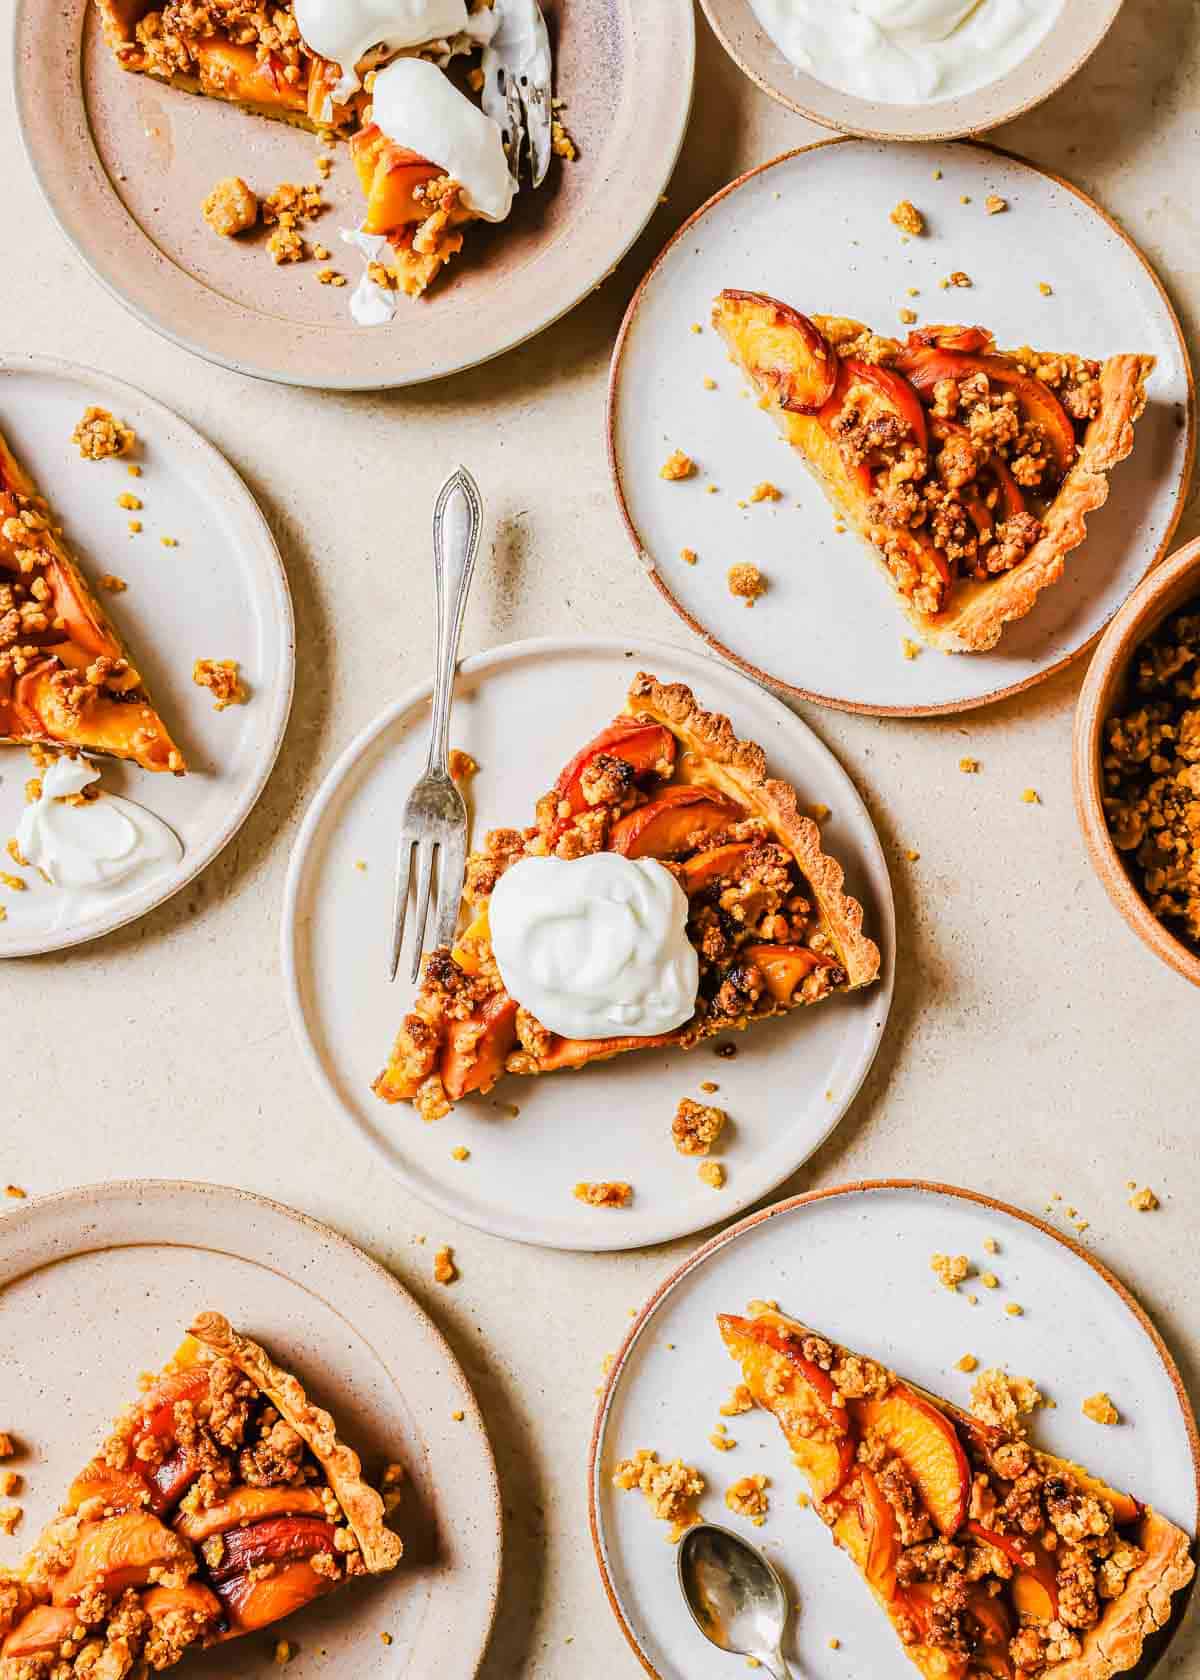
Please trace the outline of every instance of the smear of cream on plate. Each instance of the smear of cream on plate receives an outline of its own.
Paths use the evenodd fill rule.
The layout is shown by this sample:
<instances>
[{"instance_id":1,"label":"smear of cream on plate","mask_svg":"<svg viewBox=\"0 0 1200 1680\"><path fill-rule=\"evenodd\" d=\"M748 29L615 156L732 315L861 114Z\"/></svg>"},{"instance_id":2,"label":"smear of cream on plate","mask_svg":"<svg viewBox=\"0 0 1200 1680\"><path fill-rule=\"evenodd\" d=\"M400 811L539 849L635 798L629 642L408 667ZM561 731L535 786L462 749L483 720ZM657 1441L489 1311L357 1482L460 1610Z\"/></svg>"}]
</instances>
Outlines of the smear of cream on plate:
<instances>
[{"instance_id":1,"label":"smear of cream on plate","mask_svg":"<svg viewBox=\"0 0 1200 1680\"><path fill-rule=\"evenodd\" d=\"M887 103L924 103L956 97L997 80L1026 58L1046 35L1062 8L1062 0L749 0L760 23L790 63L831 86L862 98Z\"/></svg>"},{"instance_id":2,"label":"smear of cream on plate","mask_svg":"<svg viewBox=\"0 0 1200 1680\"><path fill-rule=\"evenodd\" d=\"M102 792L95 798L80 800L72 798L100 779L100 771L83 759L60 758L43 771L41 798L25 808L18 826L17 843L21 854L53 884L70 892L77 908L79 899L132 882L140 874L149 874L156 865L181 861L184 848L172 829L146 808L126 798Z\"/></svg>"},{"instance_id":3,"label":"smear of cream on plate","mask_svg":"<svg viewBox=\"0 0 1200 1680\"><path fill-rule=\"evenodd\" d=\"M602 852L569 861L548 856L519 858L501 877L489 900L489 925L496 962L508 993L551 1031L571 1038L591 1040L617 1036L647 1037L670 1031L686 1022L694 1012L699 980L698 956L687 936L688 899L671 873L658 861Z\"/></svg>"}]
</instances>

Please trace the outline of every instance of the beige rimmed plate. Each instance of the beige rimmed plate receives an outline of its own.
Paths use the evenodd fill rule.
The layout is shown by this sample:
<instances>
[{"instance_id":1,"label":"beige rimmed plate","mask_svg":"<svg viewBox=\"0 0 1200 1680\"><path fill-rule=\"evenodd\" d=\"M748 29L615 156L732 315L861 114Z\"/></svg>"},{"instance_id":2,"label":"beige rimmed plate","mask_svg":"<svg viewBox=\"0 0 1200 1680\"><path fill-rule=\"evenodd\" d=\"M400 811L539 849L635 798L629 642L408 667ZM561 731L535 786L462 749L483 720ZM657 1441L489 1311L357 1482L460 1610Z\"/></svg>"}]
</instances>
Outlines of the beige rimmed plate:
<instances>
[{"instance_id":1,"label":"beige rimmed plate","mask_svg":"<svg viewBox=\"0 0 1200 1680\"><path fill-rule=\"evenodd\" d=\"M617 500L638 558L663 596L706 643L759 679L825 704L876 714L938 714L977 707L1043 680L1087 648L1168 545L1182 508L1192 466L1194 407L1192 376L1181 328L1159 281L1137 247L1094 201L1059 177L992 147L963 143L924 147L849 140L824 142L783 155L739 178L702 206L665 247L630 304L612 357L608 414L610 460ZM726 286L769 293L805 313L847 315L901 335L900 308L915 311L920 322L981 321L1000 342L1097 356L1142 349L1157 357L1133 453L1114 470L1108 504L1088 517L1086 543L1067 557L1065 573L987 654L903 653L910 630L873 558L852 532L838 533L830 506L801 461L751 399L709 322L713 299ZM730 595L725 575L733 562L754 561L769 579L769 593L750 610ZM927 233L905 241L888 216L903 197L925 214ZM697 476L672 484L659 470L675 447L695 458ZM764 478L783 490L782 501L750 503L750 492ZM1008 201L1006 213L988 215L984 201L993 193ZM970 288L938 285L955 270L971 278ZM684 547L699 555L694 566L682 561Z\"/></svg>"},{"instance_id":2,"label":"beige rimmed plate","mask_svg":"<svg viewBox=\"0 0 1200 1680\"><path fill-rule=\"evenodd\" d=\"M298 1371L316 1402L333 1410L341 1432L362 1457L369 1475L398 1460L410 1474L396 1524L406 1547L397 1571L377 1580L357 1581L280 1626L299 1651L288 1672L298 1676L353 1673L357 1680L472 1680L484 1655L497 1600L501 1555L500 1493L484 1424L463 1373L437 1329L397 1281L344 1238L292 1209L245 1192L212 1184L148 1180L75 1189L30 1202L0 1220L0 1415L19 1445L11 1466L23 1477L21 1527L3 1546L0 1566L16 1564L58 1505L73 1474L96 1451L142 1370L156 1368L172 1354L195 1312L215 1307ZM277 1675L272 1638L260 1636L191 1660L192 1673L250 1680Z\"/></svg>"},{"instance_id":3,"label":"beige rimmed plate","mask_svg":"<svg viewBox=\"0 0 1200 1680\"><path fill-rule=\"evenodd\" d=\"M788 108L828 128L870 138L908 140L941 140L982 133L1009 121L1046 99L1078 72L1104 39L1120 10L1122 0L1064 0L1053 24L1025 59L990 83L960 95L913 104L869 100L835 87L790 63L764 27L752 0L700 0L711 26L731 57L758 86Z\"/></svg>"},{"instance_id":4,"label":"beige rimmed plate","mask_svg":"<svg viewBox=\"0 0 1200 1680\"><path fill-rule=\"evenodd\" d=\"M885 1180L849 1184L781 1202L712 1239L667 1278L639 1313L619 1351L597 1414L588 1469L593 1542L606 1596L633 1650L653 1680L724 1680L733 1667L694 1627L676 1583L674 1553L641 1497L612 1487L612 1466L641 1447L696 1465L708 1483L700 1512L766 1548L796 1603L783 1651L805 1680L840 1680L847 1675L902 1680L913 1671L892 1627L813 1509L795 1503L803 1485L775 1419L761 1410L723 1420L718 1410L742 1375L722 1343L715 1321L718 1312L743 1312L751 1299L777 1300L782 1310L965 1406L973 1378L954 1369L964 1353L1034 1379L1055 1408L1037 1412L1032 1433L1036 1445L1083 1463L1195 1533L1200 1492L1200 1441L1182 1379L1158 1332L1131 1294L1094 1256L1029 1214L974 1192L922 1181ZM1001 1280L996 1290L978 1289L977 1305L943 1287L929 1266L934 1251L965 1255ZM770 1512L758 1530L725 1509L723 1489L749 1471L769 1475ZM1100 1428L1081 1415L1082 1400L1104 1388L1123 1415L1119 1428ZM1137 1674L1146 1675L1178 1626L1186 1592L1165 1635L1152 1641ZM737 1446L721 1453L709 1441L720 1421ZM1025 1309L1018 1318L1003 1310L1014 1301Z\"/></svg>"},{"instance_id":5,"label":"beige rimmed plate","mask_svg":"<svg viewBox=\"0 0 1200 1680\"><path fill-rule=\"evenodd\" d=\"M316 181L315 155L325 149L337 159L325 193L332 207L311 231L333 252L332 265L355 281L361 264L340 242L337 229L362 221L362 203L344 142L322 149L313 136L120 70L104 44L97 13L85 0L64 0L49 24L43 0L18 0L13 31L17 111L29 158L52 211L92 272L145 322L185 347L232 369L287 383L339 389L391 388L434 378L480 363L534 335L572 307L610 272L652 215L679 152L690 106L694 57L694 20L690 0L656 0L652 9L628 0L546 0L556 55L556 91L580 153L573 164L556 159L546 185L521 192L508 224L469 229L463 253L419 302L401 299L393 323L376 329L357 328L347 314L349 291L316 284L317 260L277 269L258 235L237 242L216 237L201 220L201 203L218 179L238 172L261 194L284 181Z\"/></svg>"},{"instance_id":6,"label":"beige rimmed plate","mask_svg":"<svg viewBox=\"0 0 1200 1680\"><path fill-rule=\"evenodd\" d=\"M93 586L104 573L124 579L126 592L100 597L133 650L153 696L189 764L188 775L153 774L111 759L95 758L103 789L140 802L169 825L183 844L183 857L100 893L69 894L23 869L26 891L2 893L7 916L0 924L0 959L62 950L115 930L157 906L191 881L237 833L260 796L278 755L290 712L294 674L294 627L290 593L277 545L255 500L233 468L192 426L146 394L101 372L47 357L0 352L0 428L63 522L68 542ZM74 426L88 405L103 406L135 428L141 477L130 478L125 460L83 461L70 439ZM22 747L0 745L0 836L14 835L23 808L25 783L36 771ZM248 703L216 712L211 694L190 680L197 658L237 659L249 693ZM117 504L126 492L136 492L141 533L130 533L131 511Z\"/></svg>"},{"instance_id":7,"label":"beige rimmed plate","mask_svg":"<svg viewBox=\"0 0 1200 1680\"><path fill-rule=\"evenodd\" d=\"M306 815L291 858L282 921L283 964L292 1021L306 1064L340 1118L358 1131L413 1193L458 1219L505 1238L565 1249L622 1251L688 1234L745 1210L802 1164L844 1115L874 1059L888 1015L894 978L895 918L886 860L867 809L844 770L802 721L765 691L703 654L645 640L577 637L511 643L462 662L450 738L480 764L468 790L473 845L491 828L523 825L562 765L618 713L637 670L690 685L702 706L728 714L739 734L762 744L771 772L793 782L805 804L823 804L831 814L821 825L825 848L845 867L847 889L864 904L866 930L882 949L881 975L875 984L736 1034L736 1056L718 1059L712 1045L642 1050L574 1072L503 1080L487 1096L471 1096L435 1125L424 1124L409 1103L385 1104L371 1090L413 995L411 985L388 983L386 969L399 812L424 763L428 743L429 686L411 689L365 728L334 763ZM699 1181L696 1160L675 1152L670 1123L681 1096L698 1097L701 1081L716 1081L731 1121L718 1154L729 1176L719 1191ZM576 1182L619 1179L634 1185L633 1205L619 1210L591 1208L573 1197Z\"/></svg>"}]
</instances>

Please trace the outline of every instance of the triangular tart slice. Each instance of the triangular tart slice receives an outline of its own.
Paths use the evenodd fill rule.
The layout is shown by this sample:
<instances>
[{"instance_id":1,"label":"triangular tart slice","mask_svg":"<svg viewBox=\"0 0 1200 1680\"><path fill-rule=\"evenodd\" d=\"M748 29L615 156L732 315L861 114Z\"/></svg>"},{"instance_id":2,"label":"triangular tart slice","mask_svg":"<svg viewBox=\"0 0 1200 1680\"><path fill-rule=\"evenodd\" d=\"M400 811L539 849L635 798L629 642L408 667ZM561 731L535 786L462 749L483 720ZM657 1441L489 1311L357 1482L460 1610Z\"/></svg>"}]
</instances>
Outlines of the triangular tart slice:
<instances>
[{"instance_id":1,"label":"triangular tart slice","mask_svg":"<svg viewBox=\"0 0 1200 1680\"><path fill-rule=\"evenodd\" d=\"M104 1446L76 1478L58 1515L47 1525L18 1575L0 1580L0 1680L126 1680L173 1667L189 1652L279 1626L287 1617L356 1576L389 1572L401 1557L401 1541L385 1524L384 1500L363 1481L358 1456L340 1440L332 1416L311 1404L300 1381L216 1312L201 1313L172 1361L121 1415Z\"/></svg>"},{"instance_id":2,"label":"triangular tart slice","mask_svg":"<svg viewBox=\"0 0 1200 1680\"><path fill-rule=\"evenodd\" d=\"M148 770L184 773L185 761L149 697L139 671L62 538L47 503L0 434L0 743L65 747L131 760Z\"/></svg>"},{"instance_id":3,"label":"triangular tart slice","mask_svg":"<svg viewBox=\"0 0 1200 1680\"><path fill-rule=\"evenodd\" d=\"M1069 352L997 349L991 333L982 326L934 325L915 329L903 344L852 319L804 314L769 296L731 289L721 292L713 307L713 324L783 434L878 561L905 615L925 641L948 652L980 652L995 646L1006 624L1029 613L1042 591L1062 577L1067 556L1086 540L1086 516L1107 501L1110 473L1131 451L1155 357L1137 353L1117 354L1100 361Z\"/></svg>"},{"instance_id":4,"label":"triangular tart slice","mask_svg":"<svg viewBox=\"0 0 1200 1680\"><path fill-rule=\"evenodd\" d=\"M533 825L488 832L483 849L468 858L465 897L471 920L455 945L427 955L419 992L374 1090L387 1101L411 1101L426 1119L435 1119L466 1094L488 1091L504 1073L533 1075L568 1070L637 1049L693 1046L706 1039L871 983L879 975L879 949L863 932L863 907L845 892L842 866L823 851L818 825L802 810L796 788L769 775L761 746L738 738L728 717L703 710L689 688L642 673L631 684L623 711L567 764L537 806ZM647 1037L572 1038L549 1031L506 990L491 947L488 902L503 873L522 857L550 855L569 860L604 851L664 863L687 896L687 938L698 954L698 992L692 1017L671 1031Z\"/></svg>"},{"instance_id":5,"label":"triangular tart slice","mask_svg":"<svg viewBox=\"0 0 1200 1680\"><path fill-rule=\"evenodd\" d=\"M778 1420L820 1517L862 1574L912 1660L928 1680L1041 1680L1107 1680L1138 1665L1145 1641L1171 1617L1173 1595L1193 1578L1190 1537L1158 1513L1072 1464L1037 1450L1023 1437L1015 1405L992 1406L985 1422L773 1309L748 1317L720 1315L719 1330L754 1400Z\"/></svg>"}]
</instances>

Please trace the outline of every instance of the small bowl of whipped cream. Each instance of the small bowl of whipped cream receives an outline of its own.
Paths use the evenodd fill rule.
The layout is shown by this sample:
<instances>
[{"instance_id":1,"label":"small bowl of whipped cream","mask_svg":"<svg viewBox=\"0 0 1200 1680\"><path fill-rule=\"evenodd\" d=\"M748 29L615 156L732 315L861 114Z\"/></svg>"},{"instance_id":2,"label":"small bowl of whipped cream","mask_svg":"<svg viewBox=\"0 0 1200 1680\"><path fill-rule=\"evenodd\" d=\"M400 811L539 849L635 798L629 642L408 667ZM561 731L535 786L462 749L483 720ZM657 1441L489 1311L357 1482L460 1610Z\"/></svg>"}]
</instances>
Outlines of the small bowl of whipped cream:
<instances>
[{"instance_id":1,"label":"small bowl of whipped cream","mask_svg":"<svg viewBox=\"0 0 1200 1680\"><path fill-rule=\"evenodd\" d=\"M825 126L851 134L880 139L943 140L984 132L1012 119L1050 95L1078 71L1103 40L1120 9L1121 0L701 0L709 21L725 48L748 76L779 102Z\"/></svg>"}]
</instances>

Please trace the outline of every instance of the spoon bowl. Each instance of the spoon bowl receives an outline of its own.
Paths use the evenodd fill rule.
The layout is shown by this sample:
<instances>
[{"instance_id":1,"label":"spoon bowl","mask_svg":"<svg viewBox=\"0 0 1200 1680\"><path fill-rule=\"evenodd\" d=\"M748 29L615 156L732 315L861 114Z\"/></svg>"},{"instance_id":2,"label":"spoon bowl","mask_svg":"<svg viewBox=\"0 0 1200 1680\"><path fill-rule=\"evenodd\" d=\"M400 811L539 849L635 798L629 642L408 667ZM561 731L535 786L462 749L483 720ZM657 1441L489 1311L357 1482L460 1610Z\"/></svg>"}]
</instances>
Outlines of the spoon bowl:
<instances>
[{"instance_id":1,"label":"spoon bowl","mask_svg":"<svg viewBox=\"0 0 1200 1680\"><path fill-rule=\"evenodd\" d=\"M765 1673L777 1680L791 1680L791 1673L780 1651L790 1607L787 1592L779 1576L762 1552L735 1532L715 1524L703 1523L691 1527L681 1540L677 1555L678 1578L683 1595L696 1626L715 1647L732 1655L755 1658Z\"/></svg>"}]
</instances>

